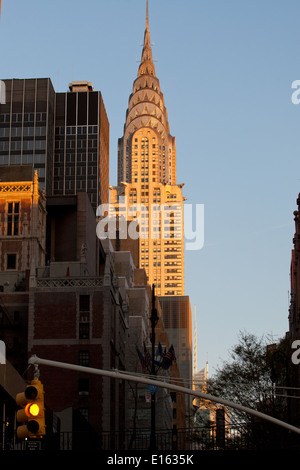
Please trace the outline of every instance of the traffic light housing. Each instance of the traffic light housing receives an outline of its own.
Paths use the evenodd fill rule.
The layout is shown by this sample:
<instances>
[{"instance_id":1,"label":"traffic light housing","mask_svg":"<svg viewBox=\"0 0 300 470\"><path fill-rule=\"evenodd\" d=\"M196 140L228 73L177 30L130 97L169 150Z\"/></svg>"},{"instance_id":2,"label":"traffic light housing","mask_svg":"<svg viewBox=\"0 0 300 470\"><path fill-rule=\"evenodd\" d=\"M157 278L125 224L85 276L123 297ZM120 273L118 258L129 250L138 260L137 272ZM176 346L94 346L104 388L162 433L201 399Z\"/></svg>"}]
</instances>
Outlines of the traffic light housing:
<instances>
[{"instance_id":1,"label":"traffic light housing","mask_svg":"<svg viewBox=\"0 0 300 470\"><path fill-rule=\"evenodd\" d=\"M22 423L22 425L17 427L17 436L19 439L32 438L42 438L46 432L44 401L44 388L42 383L39 380L35 379L26 387L24 392L17 394L16 399L16 404L22 408L17 411L16 419L18 423Z\"/></svg>"}]
</instances>

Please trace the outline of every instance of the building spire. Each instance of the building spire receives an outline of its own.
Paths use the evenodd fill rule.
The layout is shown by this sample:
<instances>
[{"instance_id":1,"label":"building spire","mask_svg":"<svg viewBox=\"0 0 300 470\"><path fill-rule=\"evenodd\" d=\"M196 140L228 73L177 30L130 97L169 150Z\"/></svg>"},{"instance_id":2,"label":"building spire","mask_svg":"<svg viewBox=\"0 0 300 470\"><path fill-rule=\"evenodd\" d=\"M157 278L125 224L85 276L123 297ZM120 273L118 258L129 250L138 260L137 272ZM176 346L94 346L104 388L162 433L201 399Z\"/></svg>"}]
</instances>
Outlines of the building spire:
<instances>
[{"instance_id":1,"label":"building spire","mask_svg":"<svg viewBox=\"0 0 300 470\"><path fill-rule=\"evenodd\" d=\"M146 28L145 28L146 30L149 29L149 11L148 4L148 0L146 0ZM1 0L0 1L0 6L1 4Z\"/></svg>"},{"instance_id":2,"label":"building spire","mask_svg":"<svg viewBox=\"0 0 300 470\"><path fill-rule=\"evenodd\" d=\"M146 0L146 20L144 37L144 41L142 55L138 73L138 77L144 75L148 75L155 76L155 69L152 56L151 41L150 41L149 18L149 9L148 0Z\"/></svg>"}]
</instances>

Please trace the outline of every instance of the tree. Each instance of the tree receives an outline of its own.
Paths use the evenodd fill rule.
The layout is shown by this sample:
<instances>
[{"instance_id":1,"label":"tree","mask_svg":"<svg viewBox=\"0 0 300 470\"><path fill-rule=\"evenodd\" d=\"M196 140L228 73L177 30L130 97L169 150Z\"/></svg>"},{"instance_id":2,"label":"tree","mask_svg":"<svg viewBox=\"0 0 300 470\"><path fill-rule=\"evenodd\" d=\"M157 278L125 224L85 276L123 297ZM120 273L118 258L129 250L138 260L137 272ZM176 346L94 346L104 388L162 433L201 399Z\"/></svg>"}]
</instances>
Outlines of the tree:
<instances>
[{"instance_id":1,"label":"tree","mask_svg":"<svg viewBox=\"0 0 300 470\"><path fill-rule=\"evenodd\" d=\"M286 407L282 400L278 400L275 391L273 353L284 348L284 341L270 347L265 337L259 338L252 334L240 332L238 343L232 349L230 353L230 360L224 361L222 367L217 369L216 373L209 381L208 393L275 417L287 421ZM243 436L248 436L251 440L253 446L267 448L279 439L281 443L284 431L268 422L263 422L244 412L233 408L229 410L231 428L238 428ZM283 365L279 366L277 361L277 373L282 377L284 373L282 369ZM210 407L217 406L210 403Z\"/></svg>"}]
</instances>

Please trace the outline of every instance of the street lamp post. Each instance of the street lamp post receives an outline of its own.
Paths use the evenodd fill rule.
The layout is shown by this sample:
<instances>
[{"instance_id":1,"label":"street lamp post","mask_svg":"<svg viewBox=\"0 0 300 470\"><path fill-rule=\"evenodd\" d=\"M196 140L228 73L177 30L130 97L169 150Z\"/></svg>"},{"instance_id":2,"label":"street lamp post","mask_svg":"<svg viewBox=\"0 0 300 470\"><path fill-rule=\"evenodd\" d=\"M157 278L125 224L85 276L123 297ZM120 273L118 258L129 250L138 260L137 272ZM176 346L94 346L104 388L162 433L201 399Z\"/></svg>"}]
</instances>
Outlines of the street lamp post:
<instances>
[{"instance_id":1,"label":"street lamp post","mask_svg":"<svg viewBox=\"0 0 300 470\"><path fill-rule=\"evenodd\" d=\"M158 321L157 310L155 306L155 287L153 283L152 290L152 308L150 322L151 320L151 333L152 353L151 370L151 374L153 377L156 375L155 364L154 357L155 359L155 327ZM156 401L156 393L154 389L151 393L151 433L150 444L151 450L156 450L156 407L155 409Z\"/></svg>"}]
</instances>

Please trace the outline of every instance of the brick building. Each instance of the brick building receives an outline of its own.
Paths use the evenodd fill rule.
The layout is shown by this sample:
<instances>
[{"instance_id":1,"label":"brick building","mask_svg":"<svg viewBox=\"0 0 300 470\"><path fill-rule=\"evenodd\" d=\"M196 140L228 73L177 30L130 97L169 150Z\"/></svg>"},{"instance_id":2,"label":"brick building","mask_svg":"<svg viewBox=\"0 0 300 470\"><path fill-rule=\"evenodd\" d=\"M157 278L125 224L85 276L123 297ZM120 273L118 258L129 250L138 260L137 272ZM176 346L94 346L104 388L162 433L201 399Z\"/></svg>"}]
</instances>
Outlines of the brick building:
<instances>
[{"instance_id":1,"label":"brick building","mask_svg":"<svg viewBox=\"0 0 300 470\"><path fill-rule=\"evenodd\" d=\"M37 270L37 276L30 278L28 330L28 352L44 358L106 370L117 368L121 370L125 368L125 344L128 326L127 313L123 306L111 263L111 253L102 251L100 263L102 274L90 276L85 261L69 263L50 263L46 270ZM47 404L62 419L62 432L75 432L83 429L78 416L82 416L95 433L110 432L125 428L125 408L124 403L125 395L124 382L122 383L98 376L55 368L41 367L41 376L46 385L46 394ZM73 419L64 419L69 410Z\"/></svg>"},{"instance_id":2,"label":"brick building","mask_svg":"<svg viewBox=\"0 0 300 470\"><path fill-rule=\"evenodd\" d=\"M1 337L6 345L8 358L19 373L23 374L27 367L27 336L28 314L28 293L30 273L33 266L44 266L45 262L46 236L46 202L44 192L40 190L37 172L33 175L31 167L16 166L12 167L0 167L0 312Z\"/></svg>"}]
</instances>

